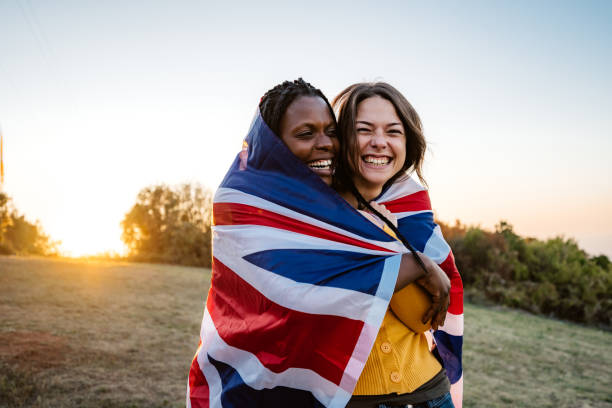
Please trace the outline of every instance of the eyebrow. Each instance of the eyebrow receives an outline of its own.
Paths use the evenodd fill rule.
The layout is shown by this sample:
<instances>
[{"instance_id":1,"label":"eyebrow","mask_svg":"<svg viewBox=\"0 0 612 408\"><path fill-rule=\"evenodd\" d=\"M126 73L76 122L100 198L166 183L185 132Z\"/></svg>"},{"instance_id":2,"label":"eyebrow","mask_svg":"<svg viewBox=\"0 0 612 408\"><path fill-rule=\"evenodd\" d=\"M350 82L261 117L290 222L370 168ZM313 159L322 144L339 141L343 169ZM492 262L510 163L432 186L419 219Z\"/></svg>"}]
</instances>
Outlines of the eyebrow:
<instances>
[{"instance_id":1,"label":"eyebrow","mask_svg":"<svg viewBox=\"0 0 612 408\"><path fill-rule=\"evenodd\" d=\"M316 128L318 124L315 122L303 122L294 127L295 128L290 129L290 132L294 132L302 130L304 128L312 129ZM330 123L329 125L324 128L326 129L330 127L336 127L336 123Z\"/></svg>"},{"instance_id":2,"label":"eyebrow","mask_svg":"<svg viewBox=\"0 0 612 408\"><path fill-rule=\"evenodd\" d=\"M365 121L358 121L355 123L361 123L369 126L373 126L373 124L369 122ZM394 122L386 125L389 126L401 125L401 123L399 122Z\"/></svg>"}]
</instances>

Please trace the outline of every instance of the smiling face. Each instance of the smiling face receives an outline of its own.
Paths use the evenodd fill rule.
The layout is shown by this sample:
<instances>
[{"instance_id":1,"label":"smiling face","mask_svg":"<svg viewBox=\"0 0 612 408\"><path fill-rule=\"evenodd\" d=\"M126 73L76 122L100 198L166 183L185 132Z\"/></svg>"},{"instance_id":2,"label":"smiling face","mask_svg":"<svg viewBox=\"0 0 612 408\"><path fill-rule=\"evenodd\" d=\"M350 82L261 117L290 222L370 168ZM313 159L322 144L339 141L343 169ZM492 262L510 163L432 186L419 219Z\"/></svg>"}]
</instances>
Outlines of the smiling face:
<instances>
[{"instance_id":1,"label":"smiling face","mask_svg":"<svg viewBox=\"0 0 612 408\"><path fill-rule=\"evenodd\" d=\"M287 108L280 123L279 136L294 155L303 162L313 171L320 176L327 185L331 185L335 158L337 153L339 144L336 135L336 125L328 106L322 98L310 96L302 96L295 99Z\"/></svg>"},{"instance_id":2,"label":"smiling face","mask_svg":"<svg viewBox=\"0 0 612 408\"><path fill-rule=\"evenodd\" d=\"M406 136L404 127L392 103L388 100L378 96L374 96L363 100L358 105L355 120L355 134L357 145L357 154L355 158L356 170L352 180L361 194L369 200L373 199L380 194L385 183L401 170L406 158Z\"/></svg>"}]
</instances>

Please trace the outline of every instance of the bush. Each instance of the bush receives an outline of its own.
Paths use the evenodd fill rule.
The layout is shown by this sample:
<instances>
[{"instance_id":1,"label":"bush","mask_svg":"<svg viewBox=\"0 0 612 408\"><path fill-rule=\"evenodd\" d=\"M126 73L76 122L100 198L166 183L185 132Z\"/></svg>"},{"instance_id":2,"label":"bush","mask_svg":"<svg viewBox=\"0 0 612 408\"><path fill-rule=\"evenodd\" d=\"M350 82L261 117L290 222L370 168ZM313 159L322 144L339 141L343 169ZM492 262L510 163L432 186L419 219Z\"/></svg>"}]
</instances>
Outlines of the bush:
<instances>
[{"instance_id":1,"label":"bush","mask_svg":"<svg viewBox=\"0 0 612 408\"><path fill-rule=\"evenodd\" d=\"M123 230L122 239L129 249L128 258L135 261L167 263L211 267L211 233L212 193L197 185L185 184L177 187L171 187L164 185L151 186L140 191L135 204L125 216L121 224Z\"/></svg>"},{"instance_id":2,"label":"bush","mask_svg":"<svg viewBox=\"0 0 612 408\"><path fill-rule=\"evenodd\" d=\"M466 227L458 222L452 227L441 223L442 230L453 250L458 268L462 274L466 296L474 300L489 300L508 306L521 308L532 312L587 323L612 327L612 264L605 255L591 257L579 247L574 240L558 237L544 241L531 238L523 238L514 233L511 225L503 221L496 226L495 232L486 231L478 227Z\"/></svg>"},{"instance_id":3,"label":"bush","mask_svg":"<svg viewBox=\"0 0 612 408\"><path fill-rule=\"evenodd\" d=\"M13 207L10 197L4 193L0 193L0 255L56 255L58 243L52 241L43 231L42 227L38 222L34 223L30 222Z\"/></svg>"}]
</instances>

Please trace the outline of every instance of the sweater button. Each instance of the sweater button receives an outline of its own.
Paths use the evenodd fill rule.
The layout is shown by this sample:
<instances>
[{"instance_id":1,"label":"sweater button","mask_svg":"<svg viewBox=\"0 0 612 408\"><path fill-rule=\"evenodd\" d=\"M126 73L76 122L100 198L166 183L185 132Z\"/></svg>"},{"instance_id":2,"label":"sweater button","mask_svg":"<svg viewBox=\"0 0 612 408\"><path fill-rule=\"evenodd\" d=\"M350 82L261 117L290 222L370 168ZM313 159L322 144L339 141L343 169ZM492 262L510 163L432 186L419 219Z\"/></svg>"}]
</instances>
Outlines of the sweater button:
<instances>
[{"instance_id":1,"label":"sweater button","mask_svg":"<svg viewBox=\"0 0 612 408\"><path fill-rule=\"evenodd\" d=\"M380 347L383 353L387 354L391 352L391 344L388 342L383 342Z\"/></svg>"},{"instance_id":2,"label":"sweater button","mask_svg":"<svg viewBox=\"0 0 612 408\"><path fill-rule=\"evenodd\" d=\"M395 371L391 373L390 377L391 381L395 383L399 383L401 380L401 376L399 372Z\"/></svg>"}]
</instances>

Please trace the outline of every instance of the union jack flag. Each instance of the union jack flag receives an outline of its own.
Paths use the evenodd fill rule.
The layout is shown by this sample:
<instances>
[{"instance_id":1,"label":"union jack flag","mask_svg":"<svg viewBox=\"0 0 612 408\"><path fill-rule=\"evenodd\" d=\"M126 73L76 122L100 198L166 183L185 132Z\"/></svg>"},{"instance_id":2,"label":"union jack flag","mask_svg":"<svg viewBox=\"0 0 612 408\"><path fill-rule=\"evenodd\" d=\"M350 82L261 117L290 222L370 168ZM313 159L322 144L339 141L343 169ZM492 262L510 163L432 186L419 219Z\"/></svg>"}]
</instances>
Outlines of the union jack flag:
<instances>
[{"instance_id":1,"label":"union jack flag","mask_svg":"<svg viewBox=\"0 0 612 408\"><path fill-rule=\"evenodd\" d=\"M200 335L200 343L189 372L186 403L188 407L344 407L350 398L370 352L394 289L401 257L407 250L403 245L365 218L338 195L307 167L293 156L284 144L267 126L258 113L245 140L243 151L238 155L216 193L213 206L213 260L211 285L206 302ZM441 259L445 271L456 271L452 257L433 221L431 208L414 209L401 191L404 185L416 190L417 183L404 180L380 197L390 210L398 213L400 230L418 228L419 234L406 233L415 246L437 261ZM455 340L458 321L453 321L453 330L448 329L448 318L444 328L436 332L437 349L447 368L451 381L461 377L461 344ZM426 194L422 188L416 193L424 206ZM456 296L450 300L453 308L460 298Z\"/></svg>"}]
</instances>

